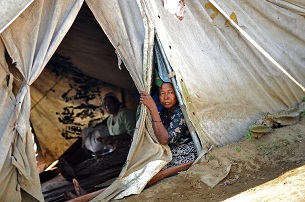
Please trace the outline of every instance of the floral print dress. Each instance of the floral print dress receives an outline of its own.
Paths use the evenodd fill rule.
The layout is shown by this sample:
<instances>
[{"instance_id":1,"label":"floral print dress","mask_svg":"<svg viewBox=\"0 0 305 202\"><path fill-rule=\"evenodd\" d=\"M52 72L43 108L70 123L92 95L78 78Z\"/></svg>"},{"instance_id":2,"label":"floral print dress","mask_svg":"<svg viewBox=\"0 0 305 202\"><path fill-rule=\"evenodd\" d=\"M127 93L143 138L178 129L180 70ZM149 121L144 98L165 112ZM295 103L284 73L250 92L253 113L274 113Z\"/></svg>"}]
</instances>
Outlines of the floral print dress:
<instances>
[{"instance_id":1,"label":"floral print dress","mask_svg":"<svg viewBox=\"0 0 305 202\"><path fill-rule=\"evenodd\" d=\"M170 167L179 165L194 161L196 159L197 155L196 149L193 141L187 126L182 112L179 106L177 106L174 110L173 114L171 115L169 123L167 125L165 124L168 113L167 109L165 108L162 109L160 114L162 121L168 132L168 144L171 150L172 154L172 161L167 164L165 168L169 168Z\"/></svg>"}]
</instances>

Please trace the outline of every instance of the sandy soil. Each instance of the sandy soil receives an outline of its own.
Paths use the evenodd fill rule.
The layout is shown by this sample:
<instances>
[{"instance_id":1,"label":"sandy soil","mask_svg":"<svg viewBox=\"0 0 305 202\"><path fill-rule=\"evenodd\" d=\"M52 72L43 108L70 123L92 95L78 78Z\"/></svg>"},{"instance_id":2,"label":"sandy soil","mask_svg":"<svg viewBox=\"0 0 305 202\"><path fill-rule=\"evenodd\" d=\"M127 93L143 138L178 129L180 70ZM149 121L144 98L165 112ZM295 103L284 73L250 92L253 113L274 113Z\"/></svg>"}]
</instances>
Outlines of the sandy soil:
<instances>
[{"instance_id":1,"label":"sandy soil","mask_svg":"<svg viewBox=\"0 0 305 202\"><path fill-rule=\"evenodd\" d=\"M140 194L127 197L121 200L125 202L144 201L212 201L293 201L305 201L305 185L303 182L305 175L305 118L296 124L272 130L271 132L258 139L246 138L240 142L229 144L225 146L213 149L206 155L207 161L196 164L187 171L183 172L176 176L165 179L158 183L146 189ZM202 181L202 174L209 168L215 171L223 169L224 165L228 165L228 161L231 166L229 174L212 189Z\"/></svg>"}]
</instances>

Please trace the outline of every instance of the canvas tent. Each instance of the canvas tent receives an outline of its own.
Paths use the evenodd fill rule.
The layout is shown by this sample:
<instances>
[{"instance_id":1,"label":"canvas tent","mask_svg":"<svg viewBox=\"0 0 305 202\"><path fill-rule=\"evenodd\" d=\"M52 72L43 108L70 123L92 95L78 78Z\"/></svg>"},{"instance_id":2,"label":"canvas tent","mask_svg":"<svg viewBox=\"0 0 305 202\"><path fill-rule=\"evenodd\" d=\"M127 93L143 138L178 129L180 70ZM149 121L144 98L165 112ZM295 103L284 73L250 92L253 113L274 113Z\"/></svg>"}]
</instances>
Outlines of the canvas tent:
<instances>
[{"instance_id":1,"label":"canvas tent","mask_svg":"<svg viewBox=\"0 0 305 202\"><path fill-rule=\"evenodd\" d=\"M123 61L138 91L149 91L151 76L154 33L158 34L167 57L175 73L189 117L196 130L202 145L208 143L220 145L239 140L243 137L248 125L264 113L278 111L293 106L301 100L304 95L304 57L305 47L304 24L305 4L300 0L270 1L224 1L216 0L186 1L186 14L182 21L177 20L173 15L164 9L161 1L102 1L86 0L86 2L115 49L118 56ZM15 1L9 2L1 0L1 38L0 111L1 123L0 149L2 152L0 158L0 198L18 201L22 199L26 201L43 200L37 171L29 122L30 116L30 86L38 77L68 31L82 6L84 0L32 1ZM141 192L147 182L156 173L171 159L169 148L157 144L146 109L142 107L127 162L118 179L105 191L93 200L98 201L107 200ZM12 92L12 85L15 75L10 72L5 57L6 50L22 75L20 88L16 97ZM229 16L233 22L227 23Z\"/></svg>"}]
</instances>

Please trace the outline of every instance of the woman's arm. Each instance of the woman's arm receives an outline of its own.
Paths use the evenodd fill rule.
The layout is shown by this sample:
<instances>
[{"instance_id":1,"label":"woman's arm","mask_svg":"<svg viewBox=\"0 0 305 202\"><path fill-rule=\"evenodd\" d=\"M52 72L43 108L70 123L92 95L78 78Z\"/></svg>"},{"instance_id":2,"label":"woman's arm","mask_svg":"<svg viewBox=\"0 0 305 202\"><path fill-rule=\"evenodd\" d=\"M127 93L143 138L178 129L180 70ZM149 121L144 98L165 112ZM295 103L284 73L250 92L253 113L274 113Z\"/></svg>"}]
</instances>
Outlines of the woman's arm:
<instances>
[{"instance_id":1,"label":"woman's arm","mask_svg":"<svg viewBox=\"0 0 305 202\"><path fill-rule=\"evenodd\" d=\"M156 103L155 103L153 99L149 94L145 92L141 92L140 103L145 105L149 110L152 118L153 120L153 126L155 133L156 136L160 144L164 144L162 145L168 144L168 132L166 128L164 126L161 120L161 118L157 109Z\"/></svg>"}]
</instances>

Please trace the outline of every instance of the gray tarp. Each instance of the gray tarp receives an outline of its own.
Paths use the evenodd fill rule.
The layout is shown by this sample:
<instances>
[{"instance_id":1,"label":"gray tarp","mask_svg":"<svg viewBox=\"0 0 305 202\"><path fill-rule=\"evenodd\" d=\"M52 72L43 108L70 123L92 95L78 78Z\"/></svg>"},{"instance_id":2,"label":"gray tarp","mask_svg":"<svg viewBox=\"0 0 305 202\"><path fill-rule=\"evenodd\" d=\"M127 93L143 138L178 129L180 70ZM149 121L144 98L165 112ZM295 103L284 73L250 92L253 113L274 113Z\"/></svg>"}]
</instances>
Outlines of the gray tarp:
<instances>
[{"instance_id":1,"label":"gray tarp","mask_svg":"<svg viewBox=\"0 0 305 202\"><path fill-rule=\"evenodd\" d=\"M196 1L186 1L186 17L180 22L163 8L161 1L110 1L106 3L92 0L88 0L87 3L121 58L139 90L148 90L150 86L153 33L155 29L159 36L168 58L177 76L178 83L182 90L182 95L187 107L188 114L195 127L202 142L209 142L220 145L239 140L243 137L248 126L261 115L267 112L274 112L293 106L301 100L304 95L302 89L277 67L282 67L304 87L305 77L304 67L305 43L305 18L296 12L289 10L287 6L298 5L298 11L304 9L304 4L299 1L285 1L285 6L279 6L271 2L258 0L214 1L214 7L208 0ZM24 77L25 83L17 97L17 108L7 108L11 114L15 112L20 124L14 124L17 118L1 119L1 130L6 131L1 137L0 145L4 152L8 153L10 147L2 145L13 140L12 125L18 132L14 147L20 150L19 154L25 169L18 167L21 172L27 173L31 171L33 177L28 180L33 184L37 183L33 153L22 149L32 147L31 141L21 141L28 136L29 98L29 85L35 80L72 23L82 2L57 0L46 3L35 1L32 8L28 8L22 18L18 18L2 35L6 48ZM147 181L170 160L171 155L167 147L160 146L156 142L146 109L142 108L128 160L119 178L103 193L94 200L98 201L138 193L143 189ZM230 16L246 34L241 33L227 23L227 19L215 9L216 3L226 15ZM62 28L59 38L54 37L60 28L56 23L65 21L68 25ZM39 200L38 191L30 191L31 187L21 187ZM246 36L250 37L263 51L259 51ZM6 156L1 156L1 167L3 169ZM50 45L55 38L57 39L47 52L45 47ZM1 103L1 111L5 107L10 105ZM3 86L0 94L5 95ZM0 99L8 100L7 95ZM58 5L61 9L56 11ZM9 40L11 34L13 40ZM47 37L50 41L44 41ZM20 30L13 32L9 30ZM77 8L73 9L74 4Z\"/></svg>"}]
</instances>

